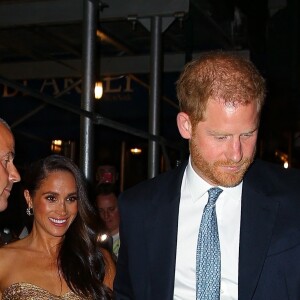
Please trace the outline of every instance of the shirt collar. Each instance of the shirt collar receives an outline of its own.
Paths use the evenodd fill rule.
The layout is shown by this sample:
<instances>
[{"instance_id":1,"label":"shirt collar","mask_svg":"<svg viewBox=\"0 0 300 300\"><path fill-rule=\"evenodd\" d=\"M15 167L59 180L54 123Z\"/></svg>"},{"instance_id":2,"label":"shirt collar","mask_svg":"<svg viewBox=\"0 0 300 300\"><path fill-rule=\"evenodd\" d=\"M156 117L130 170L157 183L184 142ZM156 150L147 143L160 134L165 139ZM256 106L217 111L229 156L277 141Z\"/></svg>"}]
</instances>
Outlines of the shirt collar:
<instances>
[{"instance_id":1,"label":"shirt collar","mask_svg":"<svg viewBox=\"0 0 300 300\"><path fill-rule=\"evenodd\" d=\"M186 170L186 179L187 185L190 191L193 201L197 201L199 199L213 186L208 183L201 177L196 173L191 164L191 157L189 157L189 161ZM241 183L234 187L224 187L220 186L226 194L234 196L234 199L236 196L240 199L242 191L242 186L243 182L241 182Z\"/></svg>"}]
</instances>

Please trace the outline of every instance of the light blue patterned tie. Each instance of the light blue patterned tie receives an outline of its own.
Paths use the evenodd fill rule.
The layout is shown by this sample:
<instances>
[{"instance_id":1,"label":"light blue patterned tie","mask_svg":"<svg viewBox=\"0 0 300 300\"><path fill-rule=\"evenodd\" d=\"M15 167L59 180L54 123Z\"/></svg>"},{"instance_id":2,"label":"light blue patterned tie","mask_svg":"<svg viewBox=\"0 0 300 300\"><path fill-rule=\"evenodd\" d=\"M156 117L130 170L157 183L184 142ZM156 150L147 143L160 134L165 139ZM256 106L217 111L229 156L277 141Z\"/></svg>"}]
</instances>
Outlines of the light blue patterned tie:
<instances>
[{"instance_id":1,"label":"light blue patterned tie","mask_svg":"<svg viewBox=\"0 0 300 300\"><path fill-rule=\"evenodd\" d=\"M217 221L215 204L219 196L223 190L217 187L215 187L208 190L209 197L206 205L204 209L199 232L196 255L196 300L220 300L220 289L221 267L221 257Z\"/></svg>"}]
</instances>

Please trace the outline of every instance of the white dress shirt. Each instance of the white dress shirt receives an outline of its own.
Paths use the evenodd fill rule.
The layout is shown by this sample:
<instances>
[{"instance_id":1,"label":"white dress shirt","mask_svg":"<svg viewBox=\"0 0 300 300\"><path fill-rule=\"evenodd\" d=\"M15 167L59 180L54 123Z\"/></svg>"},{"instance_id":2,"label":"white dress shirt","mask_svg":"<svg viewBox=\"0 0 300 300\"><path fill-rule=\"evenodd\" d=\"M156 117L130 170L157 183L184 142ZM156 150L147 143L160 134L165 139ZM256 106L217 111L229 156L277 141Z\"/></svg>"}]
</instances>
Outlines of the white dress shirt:
<instances>
[{"instance_id":1,"label":"white dress shirt","mask_svg":"<svg viewBox=\"0 0 300 300\"><path fill-rule=\"evenodd\" d=\"M181 195L179 211L177 245L174 294L174 299L179 300L196 299L196 252L198 235L203 211L208 199L208 191L212 186L202 179L193 169L190 160L184 174L181 189ZM216 203L216 210L221 253L221 287L220 300L234 300L238 299L238 271L239 249L240 218L241 212L241 203L242 183L237 186L232 188L219 187L223 190Z\"/></svg>"}]
</instances>

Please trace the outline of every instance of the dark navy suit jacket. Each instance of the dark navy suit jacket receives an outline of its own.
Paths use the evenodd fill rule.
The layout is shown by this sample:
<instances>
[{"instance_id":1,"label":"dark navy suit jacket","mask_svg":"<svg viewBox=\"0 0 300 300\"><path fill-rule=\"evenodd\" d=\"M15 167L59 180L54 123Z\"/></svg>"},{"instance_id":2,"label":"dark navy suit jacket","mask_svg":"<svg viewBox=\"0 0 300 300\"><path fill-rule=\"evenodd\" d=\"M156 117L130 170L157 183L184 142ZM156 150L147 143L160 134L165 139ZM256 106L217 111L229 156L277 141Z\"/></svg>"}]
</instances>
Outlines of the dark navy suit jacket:
<instances>
[{"instance_id":1,"label":"dark navy suit jacket","mask_svg":"<svg viewBox=\"0 0 300 300\"><path fill-rule=\"evenodd\" d=\"M286 170L279 166L259 161L254 162L244 177L242 196L239 260L239 284L238 288L239 300L300 300L300 294L300 172L296 170ZM186 167L186 162L175 169L160 175L153 179L141 183L123 193L119 200L119 207L121 215L121 224L120 228L121 246L118 259L117 272L114 288L116 299L159 300L173 300L176 253L178 216L182 178Z\"/></svg>"}]
</instances>

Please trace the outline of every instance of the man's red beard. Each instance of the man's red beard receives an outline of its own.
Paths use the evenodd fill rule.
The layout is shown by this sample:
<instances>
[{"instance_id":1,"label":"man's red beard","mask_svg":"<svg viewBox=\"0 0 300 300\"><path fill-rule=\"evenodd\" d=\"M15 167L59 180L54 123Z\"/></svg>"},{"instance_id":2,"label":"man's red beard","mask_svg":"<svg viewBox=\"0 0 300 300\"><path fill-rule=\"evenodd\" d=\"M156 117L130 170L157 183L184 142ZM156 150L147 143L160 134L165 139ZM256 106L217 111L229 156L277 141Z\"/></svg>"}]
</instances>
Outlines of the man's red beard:
<instances>
[{"instance_id":1,"label":"man's red beard","mask_svg":"<svg viewBox=\"0 0 300 300\"><path fill-rule=\"evenodd\" d=\"M255 150L252 157L248 157L243 159L237 163L230 161L217 161L213 163L210 163L205 160L198 149L198 146L194 144L191 139L190 146L191 160L196 172L205 180L212 184L225 187L233 187L239 184L243 179L245 173L248 169L254 158ZM237 167L238 171L227 172L223 170L220 170L220 167Z\"/></svg>"}]
</instances>

